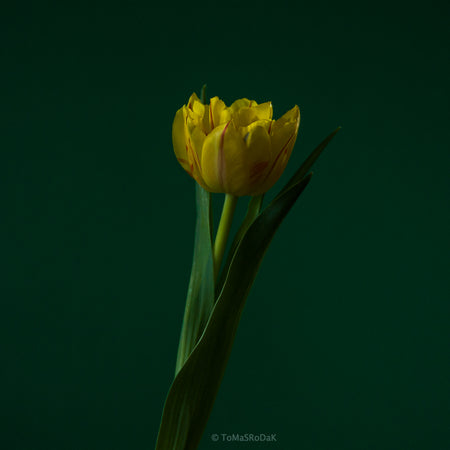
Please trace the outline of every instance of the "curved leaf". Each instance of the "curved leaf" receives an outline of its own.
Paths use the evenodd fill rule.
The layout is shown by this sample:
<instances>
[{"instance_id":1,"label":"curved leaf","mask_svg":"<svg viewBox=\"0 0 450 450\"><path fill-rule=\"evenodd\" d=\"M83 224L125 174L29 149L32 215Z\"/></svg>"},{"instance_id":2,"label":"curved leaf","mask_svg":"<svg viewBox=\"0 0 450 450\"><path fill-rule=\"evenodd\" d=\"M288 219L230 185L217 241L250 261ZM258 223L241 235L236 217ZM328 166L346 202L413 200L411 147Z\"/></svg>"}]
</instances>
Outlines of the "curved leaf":
<instances>
[{"instance_id":1,"label":"curved leaf","mask_svg":"<svg viewBox=\"0 0 450 450\"><path fill-rule=\"evenodd\" d=\"M341 128L340 125L324 139L311 153L302 164L300 167L286 184L277 196L276 199L285 192L295 184L299 182L309 171L318 158L329 143Z\"/></svg>"},{"instance_id":2,"label":"curved leaf","mask_svg":"<svg viewBox=\"0 0 450 450\"><path fill-rule=\"evenodd\" d=\"M277 229L311 179L310 174L284 191L266 207L264 211L254 220L242 238L232 259L225 282L201 338L174 380L166 400L156 447L157 450L195 450L199 444L221 382L229 357L244 304L264 255Z\"/></svg>"},{"instance_id":3,"label":"curved leaf","mask_svg":"<svg viewBox=\"0 0 450 450\"><path fill-rule=\"evenodd\" d=\"M237 246L250 225L257 216L259 214L264 196L264 193L263 195L251 198L245 218L237 233L236 234L232 243L223 269L219 281L216 286L216 296L222 289L225 278L228 272L229 266L236 250ZM303 178L311 168L328 144L341 128L342 127L338 127L323 140L311 153L306 159L295 173L286 184L277 196L278 197Z\"/></svg>"},{"instance_id":4,"label":"curved leaf","mask_svg":"<svg viewBox=\"0 0 450 450\"><path fill-rule=\"evenodd\" d=\"M198 341L208 320L214 304L214 279L212 245L211 194L196 183L196 195L197 215L192 268L188 290L185 311L181 333L176 365L176 374L180 369L186 360Z\"/></svg>"}]
</instances>

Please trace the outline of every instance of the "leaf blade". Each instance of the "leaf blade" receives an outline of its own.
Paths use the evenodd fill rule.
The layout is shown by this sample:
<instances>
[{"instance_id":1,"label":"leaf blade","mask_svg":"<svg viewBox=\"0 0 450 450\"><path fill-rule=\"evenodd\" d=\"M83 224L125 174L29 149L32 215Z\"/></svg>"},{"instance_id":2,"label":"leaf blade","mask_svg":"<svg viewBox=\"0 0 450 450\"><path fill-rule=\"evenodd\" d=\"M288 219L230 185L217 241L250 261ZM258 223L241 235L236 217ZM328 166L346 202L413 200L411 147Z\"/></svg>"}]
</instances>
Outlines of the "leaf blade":
<instances>
[{"instance_id":1,"label":"leaf blade","mask_svg":"<svg viewBox=\"0 0 450 450\"><path fill-rule=\"evenodd\" d=\"M310 154L295 173L291 178L286 184L277 196L277 198L298 182L306 175L329 143L334 137L341 128L340 125L324 139Z\"/></svg>"},{"instance_id":2,"label":"leaf blade","mask_svg":"<svg viewBox=\"0 0 450 450\"><path fill-rule=\"evenodd\" d=\"M169 391L164 409L156 447L157 450L195 450L199 444L221 382L232 347L244 304L266 251L277 229L311 179L311 174L292 186L278 198L273 201L252 223L242 238L234 255L221 293L215 305L202 336L176 377ZM188 434L184 428L181 434L176 435L180 427L189 427ZM181 410L188 411L189 417L182 417Z\"/></svg>"},{"instance_id":3,"label":"leaf blade","mask_svg":"<svg viewBox=\"0 0 450 450\"><path fill-rule=\"evenodd\" d=\"M196 183L196 196L197 214L194 246L193 259L184 315L176 364L176 374L180 370L186 360L198 341L206 324L214 305L214 278L212 244L211 194Z\"/></svg>"}]
</instances>

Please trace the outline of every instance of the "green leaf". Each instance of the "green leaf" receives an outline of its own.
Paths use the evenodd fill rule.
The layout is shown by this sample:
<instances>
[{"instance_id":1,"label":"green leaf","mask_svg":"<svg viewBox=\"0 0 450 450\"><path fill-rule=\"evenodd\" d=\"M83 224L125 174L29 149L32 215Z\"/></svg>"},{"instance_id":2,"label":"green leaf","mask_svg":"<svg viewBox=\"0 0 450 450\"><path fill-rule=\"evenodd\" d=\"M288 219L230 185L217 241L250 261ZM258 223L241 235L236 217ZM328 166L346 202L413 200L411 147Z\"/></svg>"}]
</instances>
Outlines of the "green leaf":
<instances>
[{"instance_id":1,"label":"green leaf","mask_svg":"<svg viewBox=\"0 0 450 450\"><path fill-rule=\"evenodd\" d=\"M222 271L220 279L216 286L216 297L221 292L225 278L237 247L244 234L260 212L264 195L251 198L245 218L243 222L235 236ZM317 146L287 183L277 196L278 197L283 193L302 179L312 167L325 148L340 129L342 127L338 127Z\"/></svg>"},{"instance_id":2,"label":"green leaf","mask_svg":"<svg viewBox=\"0 0 450 450\"><path fill-rule=\"evenodd\" d=\"M190 279L187 296L185 311L179 345L176 366L176 374L180 369L186 360L198 341L204 329L214 305L214 279L212 245L211 194L196 183L196 195L197 215L193 259Z\"/></svg>"},{"instance_id":3,"label":"green leaf","mask_svg":"<svg viewBox=\"0 0 450 450\"><path fill-rule=\"evenodd\" d=\"M309 171L318 158L329 143L341 128L340 125L322 141L305 160L300 167L287 183L277 196L277 198L301 180Z\"/></svg>"},{"instance_id":4,"label":"green leaf","mask_svg":"<svg viewBox=\"0 0 450 450\"><path fill-rule=\"evenodd\" d=\"M174 380L166 400L156 447L157 450L195 450L198 446L205 428L227 364L242 311L249 292L265 253L277 229L311 179L311 174L286 189L253 221L239 243L232 259L224 285L201 338Z\"/></svg>"}]
</instances>

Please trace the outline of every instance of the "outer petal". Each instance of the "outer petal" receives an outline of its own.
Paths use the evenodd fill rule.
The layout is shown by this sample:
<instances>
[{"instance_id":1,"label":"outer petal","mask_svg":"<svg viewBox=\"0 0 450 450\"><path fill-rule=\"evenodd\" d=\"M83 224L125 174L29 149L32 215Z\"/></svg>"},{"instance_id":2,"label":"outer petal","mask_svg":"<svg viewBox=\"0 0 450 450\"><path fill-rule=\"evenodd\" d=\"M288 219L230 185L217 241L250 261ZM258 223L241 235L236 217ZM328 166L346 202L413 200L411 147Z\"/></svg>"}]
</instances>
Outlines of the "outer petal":
<instances>
[{"instance_id":1,"label":"outer petal","mask_svg":"<svg viewBox=\"0 0 450 450\"><path fill-rule=\"evenodd\" d=\"M187 115L186 120L185 132L186 146L189 161L192 173L191 174L196 181L205 188L205 184L203 178L201 164L202 151L206 135L202 128L201 124L195 124L196 120Z\"/></svg>"},{"instance_id":2,"label":"outer petal","mask_svg":"<svg viewBox=\"0 0 450 450\"><path fill-rule=\"evenodd\" d=\"M272 124L270 136L271 134L272 151L270 167L266 177L255 193L256 196L267 191L274 185L284 171L293 149L297 136L300 119L300 112L297 105L279 119Z\"/></svg>"},{"instance_id":3,"label":"outer petal","mask_svg":"<svg viewBox=\"0 0 450 450\"><path fill-rule=\"evenodd\" d=\"M281 151L288 141L292 138L295 140L297 134L300 121L300 111L297 105L287 112L280 118L273 122L270 133L272 142L272 147L277 155Z\"/></svg>"},{"instance_id":4,"label":"outer petal","mask_svg":"<svg viewBox=\"0 0 450 450\"><path fill-rule=\"evenodd\" d=\"M224 192L239 196L248 195L253 191L260 180L269 164L270 158L270 139L266 129L260 126L253 129L245 142L240 133L235 127L231 120L229 123L217 127L205 139L202 156L202 168L204 180L211 192Z\"/></svg>"},{"instance_id":5,"label":"outer petal","mask_svg":"<svg viewBox=\"0 0 450 450\"><path fill-rule=\"evenodd\" d=\"M188 173L192 174L192 168L190 167L189 160L187 153L186 145L185 132L185 117L183 111L184 107L179 109L176 113L172 127L172 138L174 150L176 156L181 165Z\"/></svg>"},{"instance_id":6,"label":"outer petal","mask_svg":"<svg viewBox=\"0 0 450 450\"><path fill-rule=\"evenodd\" d=\"M242 196L245 195L252 195L259 187L265 179L270 168L271 154L271 146L270 137L268 133L268 127L269 121L261 121L250 125L248 134L246 139L247 147L246 151L247 179L245 184L238 190L236 195Z\"/></svg>"},{"instance_id":7,"label":"outer petal","mask_svg":"<svg viewBox=\"0 0 450 450\"><path fill-rule=\"evenodd\" d=\"M187 128L186 138L188 147L192 148L196 159L200 164L202 154L202 150L206 135L200 127L198 126L191 127L188 125ZM189 124L189 117L188 119L188 124Z\"/></svg>"},{"instance_id":8,"label":"outer petal","mask_svg":"<svg viewBox=\"0 0 450 450\"><path fill-rule=\"evenodd\" d=\"M227 123L217 126L213 130L206 138L204 144L201 163L205 182L208 185L211 192L222 192L231 193L230 188L230 180L239 169L241 165L242 154L245 150L245 143L231 121Z\"/></svg>"}]
</instances>

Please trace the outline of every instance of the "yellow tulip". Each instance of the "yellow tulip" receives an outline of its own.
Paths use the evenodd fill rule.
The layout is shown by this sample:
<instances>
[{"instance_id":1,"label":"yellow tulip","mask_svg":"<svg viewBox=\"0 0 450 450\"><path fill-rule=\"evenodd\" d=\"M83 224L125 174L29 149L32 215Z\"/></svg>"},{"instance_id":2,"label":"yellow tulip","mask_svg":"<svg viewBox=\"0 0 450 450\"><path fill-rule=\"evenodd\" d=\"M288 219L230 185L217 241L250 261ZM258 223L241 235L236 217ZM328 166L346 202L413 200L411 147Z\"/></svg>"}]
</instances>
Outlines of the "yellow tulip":
<instances>
[{"instance_id":1,"label":"yellow tulip","mask_svg":"<svg viewBox=\"0 0 450 450\"><path fill-rule=\"evenodd\" d=\"M272 102L259 104L245 98L237 100L229 107L217 97L212 98L209 105L202 104L195 93L190 98L188 104L177 110L172 129L172 137L175 154L182 167L206 190L216 193L227 193L235 196L260 195L270 189L280 177L286 166L296 140L300 119L300 113L297 105L277 120L272 120Z\"/></svg>"}]
</instances>

